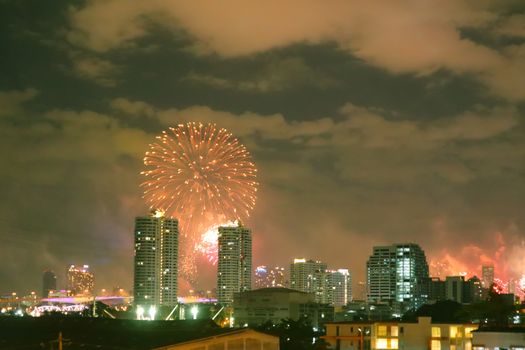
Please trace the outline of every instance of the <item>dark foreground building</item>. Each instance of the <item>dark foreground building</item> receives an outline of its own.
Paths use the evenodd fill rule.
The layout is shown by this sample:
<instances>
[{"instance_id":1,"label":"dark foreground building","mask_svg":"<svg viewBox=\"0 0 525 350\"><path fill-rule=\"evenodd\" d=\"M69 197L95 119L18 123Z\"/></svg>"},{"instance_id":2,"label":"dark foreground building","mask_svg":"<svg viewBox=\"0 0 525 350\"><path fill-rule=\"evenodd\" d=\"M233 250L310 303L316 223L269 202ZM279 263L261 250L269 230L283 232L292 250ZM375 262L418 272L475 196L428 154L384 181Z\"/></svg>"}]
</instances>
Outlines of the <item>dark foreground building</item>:
<instances>
[{"instance_id":1,"label":"dark foreground building","mask_svg":"<svg viewBox=\"0 0 525 350\"><path fill-rule=\"evenodd\" d=\"M59 332L62 336L63 349L102 350L112 350L119 349L140 350L160 348L174 350L199 347L203 344L222 343L226 344L233 343L233 348L242 350L251 349L279 350L279 338L247 329L226 329L218 327L215 323L209 320L157 321L121 320L110 319L50 316L37 318L27 317L0 317L0 349L58 349Z\"/></svg>"}]
</instances>

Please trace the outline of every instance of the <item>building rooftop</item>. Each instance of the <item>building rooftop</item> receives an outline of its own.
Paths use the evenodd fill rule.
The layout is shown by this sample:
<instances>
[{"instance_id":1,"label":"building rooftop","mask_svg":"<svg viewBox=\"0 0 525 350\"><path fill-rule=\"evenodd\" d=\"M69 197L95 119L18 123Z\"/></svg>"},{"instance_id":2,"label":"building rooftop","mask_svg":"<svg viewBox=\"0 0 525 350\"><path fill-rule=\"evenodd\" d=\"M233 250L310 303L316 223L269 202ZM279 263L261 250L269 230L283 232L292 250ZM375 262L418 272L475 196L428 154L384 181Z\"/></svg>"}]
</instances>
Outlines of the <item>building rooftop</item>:
<instances>
[{"instance_id":1,"label":"building rooftop","mask_svg":"<svg viewBox=\"0 0 525 350\"><path fill-rule=\"evenodd\" d=\"M468 322L462 323L464 322L435 322L429 317L421 316L423 317L419 317L417 321L411 320L406 321L396 320L387 320L365 321L342 321L326 322L326 324L367 324L369 325L378 323L385 324L416 324L421 323L422 319L430 319L430 323L438 325L439 324L463 325L470 325L477 326L477 324L472 323Z\"/></svg>"},{"instance_id":2,"label":"building rooftop","mask_svg":"<svg viewBox=\"0 0 525 350\"><path fill-rule=\"evenodd\" d=\"M488 333L492 332L497 333L524 333L525 335L525 327L521 326L517 327L482 327L473 332L480 333Z\"/></svg>"},{"instance_id":3,"label":"building rooftop","mask_svg":"<svg viewBox=\"0 0 525 350\"><path fill-rule=\"evenodd\" d=\"M232 330L219 327L211 320L159 321L145 321L93 318L49 316L36 318L28 317L0 317L0 329L2 329L2 337L0 337L0 348L39 348L42 343L48 348L50 343L57 340L60 331L65 341L69 343L74 348L80 347L86 350L96 349L100 350L122 348L133 350L143 350L181 343L231 332Z\"/></svg>"}]
</instances>

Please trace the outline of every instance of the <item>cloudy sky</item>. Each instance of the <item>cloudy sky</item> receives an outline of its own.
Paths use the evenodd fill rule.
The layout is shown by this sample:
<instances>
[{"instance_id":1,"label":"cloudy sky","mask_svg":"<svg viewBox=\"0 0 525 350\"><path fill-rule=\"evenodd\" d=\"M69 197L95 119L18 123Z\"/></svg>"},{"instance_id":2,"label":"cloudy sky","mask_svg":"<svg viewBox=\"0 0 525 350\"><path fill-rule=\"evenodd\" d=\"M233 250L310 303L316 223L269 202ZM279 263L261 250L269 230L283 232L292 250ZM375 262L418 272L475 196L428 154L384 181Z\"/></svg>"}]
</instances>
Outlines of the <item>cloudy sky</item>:
<instances>
[{"instance_id":1,"label":"cloudy sky","mask_svg":"<svg viewBox=\"0 0 525 350\"><path fill-rule=\"evenodd\" d=\"M355 282L364 280L365 263L373 245L416 241L427 253L434 274L480 273L480 264L495 263L497 274L506 279L525 274L525 6L522 1L409 1L298 0L257 2L243 1L112 0L58 1L0 0L0 240L0 292L40 290L42 270L55 269L62 285L67 264L89 263L95 271L97 288L132 287L133 218L146 212L139 185L144 152L160 131L184 121L212 122L233 132L250 150L259 169L260 195L250 223L254 236L254 264L287 265L294 256L325 260L332 268L350 267ZM213 267L203 267L202 288L213 287Z\"/></svg>"}]
</instances>

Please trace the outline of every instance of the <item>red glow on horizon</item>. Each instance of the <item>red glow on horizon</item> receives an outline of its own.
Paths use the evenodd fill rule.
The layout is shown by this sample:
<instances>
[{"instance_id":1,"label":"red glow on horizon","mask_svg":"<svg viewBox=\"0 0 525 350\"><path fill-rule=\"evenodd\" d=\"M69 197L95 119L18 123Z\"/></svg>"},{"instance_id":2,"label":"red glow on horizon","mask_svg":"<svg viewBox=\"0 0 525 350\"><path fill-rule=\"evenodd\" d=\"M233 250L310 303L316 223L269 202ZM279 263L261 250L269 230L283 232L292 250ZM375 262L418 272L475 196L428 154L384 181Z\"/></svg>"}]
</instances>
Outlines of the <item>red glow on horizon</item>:
<instances>
[{"instance_id":1,"label":"red glow on horizon","mask_svg":"<svg viewBox=\"0 0 525 350\"><path fill-rule=\"evenodd\" d=\"M491 249L486 249L474 244L468 244L462 247L458 247L451 250L446 249L429 256L429 267L431 276L443 279L447 276L454 276L463 275L466 279L476 276L481 279L482 277L482 266L494 265L495 285L495 291L499 293L513 292L520 295L525 295L525 243L513 244L509 243L501 232L495 234L494 247Z\"/></svg>"}]
</instances>

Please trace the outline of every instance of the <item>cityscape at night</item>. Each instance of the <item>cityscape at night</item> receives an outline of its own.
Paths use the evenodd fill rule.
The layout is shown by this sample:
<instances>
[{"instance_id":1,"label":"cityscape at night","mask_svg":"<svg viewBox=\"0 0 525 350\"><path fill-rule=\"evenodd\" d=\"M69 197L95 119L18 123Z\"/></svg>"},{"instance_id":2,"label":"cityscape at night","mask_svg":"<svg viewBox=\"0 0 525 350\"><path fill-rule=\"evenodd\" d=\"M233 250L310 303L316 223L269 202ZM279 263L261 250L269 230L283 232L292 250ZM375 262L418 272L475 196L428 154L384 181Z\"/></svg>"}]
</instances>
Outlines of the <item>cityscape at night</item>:
<instances>
[{"instance_id":1,"label":"cityscape at night","mask_svg":"<svg viewBox=\"0 0 525 350\"><path fill-rule=\"evenodd\" d=\"M0 87L0 258L0 349L327 350L417 349L440 350L525 350L525 2L518 0L472 1L468 0L420 1L293 0L268 2L159 0L140 2L128 0L82 0L45 2L0 0L0 40L2 44Z\"/></svg>"}]
</instances>

